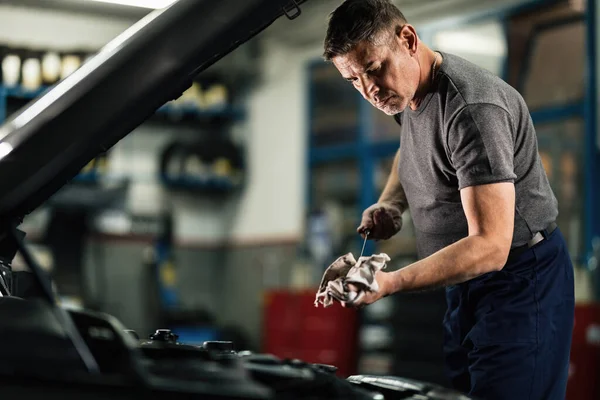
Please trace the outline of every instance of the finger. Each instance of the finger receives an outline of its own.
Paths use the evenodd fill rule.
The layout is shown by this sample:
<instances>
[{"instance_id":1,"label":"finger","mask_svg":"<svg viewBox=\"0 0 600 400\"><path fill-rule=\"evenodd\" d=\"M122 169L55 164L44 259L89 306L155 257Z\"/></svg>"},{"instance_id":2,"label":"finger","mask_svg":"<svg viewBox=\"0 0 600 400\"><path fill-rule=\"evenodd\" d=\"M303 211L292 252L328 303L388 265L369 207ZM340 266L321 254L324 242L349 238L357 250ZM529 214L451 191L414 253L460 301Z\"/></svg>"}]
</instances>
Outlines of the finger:
<instances>
[{"instance_id":1,"label":"finger","mask_svg":"<svg viewBox=\"0 0 600 400\"><path fill-rule=\"evenodd\" d=\"M394 232L394 222L390 215L384 211L379 213L378 213L377 217L376 224L380 229L380 236L385 239L386 239L392 236Z\"/></svg>"},{"instance_id":2,"label":"finger","mask_svg":"<svg viewBox=\"0 0 600 400\"><path fill-rule=\"evenodd\" d=\"M381 213L380 209L376 209L372 214L371 224L370 235L373 239L378 239L381 234L381 227L379 224L380 215Z\"/></svg>"},{"instance_id":3,"label":"finger","mask_svg":"<svg viewBox=\"0 0 600 400\"><path fill-rule=\"evenodd\" d=\"M373 221L372 214L370 213L367 213L363 214L359 228L357 229L358 233L363 233L367 230L371 230L373 227Z\"/></svg>"},{"instance_id":4,"label":"finger","mask_svg":"<svg viewBox=\"0 0 600 400\"><path fill-rule=\"evenodd\" d=\"M343 302L341 303L342 307L347 308L358 308L359 306L354 302Z\"/></svg>"},{"instance_id":5,"label":"finger","mask_svg":"<svg viewBox=\"0 0 600 400\"><path fill-rule=\"evenodd\" d=\"M383 233L382 218L382 214L383 214L380 210L376 210L373 214L373 224L374 226L372 231L372 235L374 239L380 239Z\"/></svg>"},{"instance_id":6,"label":"finger","mask_svg":"<svg viewBox=\"0 0 600 400\"><path fill-rule=\"evenodd\" d=\"M368 235L367 234L371 235L370 234L371 229L362 225L357 228L357 234L358 232L363 239Z\"/></svg>"},{"instance_id":7,"label":"finger","mask_svg":"<svg viewBox=\"0 0 600 400\"><path fill-rule=\"evenodd\" d=\"M380 225L386 224L389 219L389 214L384 210L378 210L378 212L376 213L374 213L375 224Z\"/></svg>"},{"instance_id":8,"label":"finger","mask_svg":"<svg viewBox=\"0 0 600 400\"><path fill-rule=\"evenodd\" d=\"M353 295L348 297L350 298L346 301L346 306L354 308L358 308L365 305L364 303L365 293L364 291L360 290L355 290L357 291L352 291Z\"/></svg>"},{"instance_id":9,"label":"finger","mask_svg":"<svg viewBox=\"0 0 600 400\"><path fill-rule=\"evenodd\" d=\"M366 294L364 291L359 291L357 294L356 298L355 298L353 303L357 306L362 306L366 305L364 302Z\"/></svg>"},{"instance_id":10,"label":"finger","mask_svg":"<svg viewBox=\"0 0 600 400\"><path fill-rule=\"evenodd\" d=\"M348 283L347 286L348 290L353 292L358 293L360 292L360 289L355 285L351 283Z\"/></svg>"}]
</instances>

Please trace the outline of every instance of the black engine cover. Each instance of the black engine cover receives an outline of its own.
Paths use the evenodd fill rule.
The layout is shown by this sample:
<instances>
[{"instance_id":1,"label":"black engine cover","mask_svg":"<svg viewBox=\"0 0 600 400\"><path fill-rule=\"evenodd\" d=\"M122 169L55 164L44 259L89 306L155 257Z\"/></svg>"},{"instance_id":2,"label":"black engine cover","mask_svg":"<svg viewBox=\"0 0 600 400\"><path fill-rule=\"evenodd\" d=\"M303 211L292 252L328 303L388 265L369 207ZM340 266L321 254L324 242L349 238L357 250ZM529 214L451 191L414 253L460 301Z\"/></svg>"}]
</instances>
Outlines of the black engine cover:
<instances>
[{"instance_id":1,"label":"black engine cover","mask_svg":"<svg viewBox=\"0 0 600 400\"><path fill-rule=\"evenodd\" d=\"M25 300L13 297L0 297L0 361L0 381L25 395L35 387L57 390L62 384L79 393L87 388L95 393L113 390L115 394L134 393L152 398L159 393L171 396L187 394L193 398L237 399L342 400L393 400L397 399L466 400L470 398L435 385L396 377L354 376L344 379L338 377L334 366L309 363L294 359L282 359L272 355L234 351L230 342L206 342L202 347L178 343L176 335L167 330L159 330L147 340L139 340L112 316L88 311L69 311L77 331L91 352L101 370L99 375L90 374L57 315L58 309L39 299Z\"/></svg>"}]
</instances>

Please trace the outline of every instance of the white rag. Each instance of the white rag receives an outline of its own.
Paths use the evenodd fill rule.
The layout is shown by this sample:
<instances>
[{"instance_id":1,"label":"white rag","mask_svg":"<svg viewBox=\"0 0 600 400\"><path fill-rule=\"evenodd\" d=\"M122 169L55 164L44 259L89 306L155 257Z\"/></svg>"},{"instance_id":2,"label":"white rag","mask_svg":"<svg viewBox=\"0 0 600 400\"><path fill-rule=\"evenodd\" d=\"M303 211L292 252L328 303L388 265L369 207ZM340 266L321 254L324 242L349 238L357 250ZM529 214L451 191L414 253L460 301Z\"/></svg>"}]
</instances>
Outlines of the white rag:
<instances>
[{"instance_id":1,"label":"white rag","mask_svg":"<svg viewBox=\"0 0 600 400\"><path fill-rule=\"evenodd\" d=\"M347 253L334 261L325 271L314 302L315 306L318 307L319 303L326 307L332 306L334 300L347 303L352 303L361 299L366 292L378 292L379 286L375 278L375 274L379 271L385 269L391 257L384 253L360 257L357 262L351 252ZM352 284L359 288L358 293L349 289L348 284Z\"/></svg>"}]
</instances>

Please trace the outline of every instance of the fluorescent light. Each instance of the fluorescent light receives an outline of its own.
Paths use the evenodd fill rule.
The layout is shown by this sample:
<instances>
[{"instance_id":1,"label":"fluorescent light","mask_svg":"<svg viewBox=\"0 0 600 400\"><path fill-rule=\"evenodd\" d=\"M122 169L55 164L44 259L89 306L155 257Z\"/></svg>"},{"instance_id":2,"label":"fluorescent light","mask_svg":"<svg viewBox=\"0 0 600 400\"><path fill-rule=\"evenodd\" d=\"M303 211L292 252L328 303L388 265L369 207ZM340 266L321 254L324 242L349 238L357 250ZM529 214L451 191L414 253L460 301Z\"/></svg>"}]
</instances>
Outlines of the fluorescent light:
<instances>
[{"instance_id":1,"label":"fluorescent light","mask_svg":"<svg viewBox=\"0 0 600 400\"><path fill-rule=\"evenodd\" d=\"M496 37L487 37L479 34L466 32L444 32L437 34L434 38L434 46L442 51L453 52L463 52L479 54L483 55L500 57L506 54L506 43L502 38Z\"/></svg>"},{"instance_id":2,"label":"fluorescent light","mask_svg":"<svg viewBox=\"0 0 600 400\"><path fill-rule=\"evenodd\" d=\"M174 3L177 0L88 0L93 1L120 5L136 7L154 9L164 8Z\"/></svg>"},{"instance_id":3,"label":"fluorescent light","mask_svg":"<svg viewBox=\"0 0 600 400\"><path fill-rule=\"evenodd\" d=\"M5 142L0 142L0 159L4 158L6 156L12 152L13 148L9 143Z\"/></svg>"}]
</instances>

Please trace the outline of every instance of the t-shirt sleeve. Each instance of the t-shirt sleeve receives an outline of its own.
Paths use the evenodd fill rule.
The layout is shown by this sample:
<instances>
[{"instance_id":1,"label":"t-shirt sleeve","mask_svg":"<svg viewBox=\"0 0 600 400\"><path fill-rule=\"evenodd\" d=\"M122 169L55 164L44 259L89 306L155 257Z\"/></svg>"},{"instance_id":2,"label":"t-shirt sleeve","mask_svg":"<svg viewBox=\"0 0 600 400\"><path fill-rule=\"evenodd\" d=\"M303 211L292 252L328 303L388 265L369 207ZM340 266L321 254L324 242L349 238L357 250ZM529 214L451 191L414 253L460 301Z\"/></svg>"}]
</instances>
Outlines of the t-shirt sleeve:
<instances>
[{"instance_id":1,"label":"t-shirt sleeve","mask_svg":"<svg viewBox=\"0 0 600 400\"><path fill-rule=\"evenodd\" d=\"M464 107L455 118L449 127L447 140L449 156L456 171L459 186L459 190L471 186L501 182L514 182L516 175L514 171L514 149L513 130L510 116L507 111L500 107L490 104L475 104Z\"/></svg>"}]
</instances>

